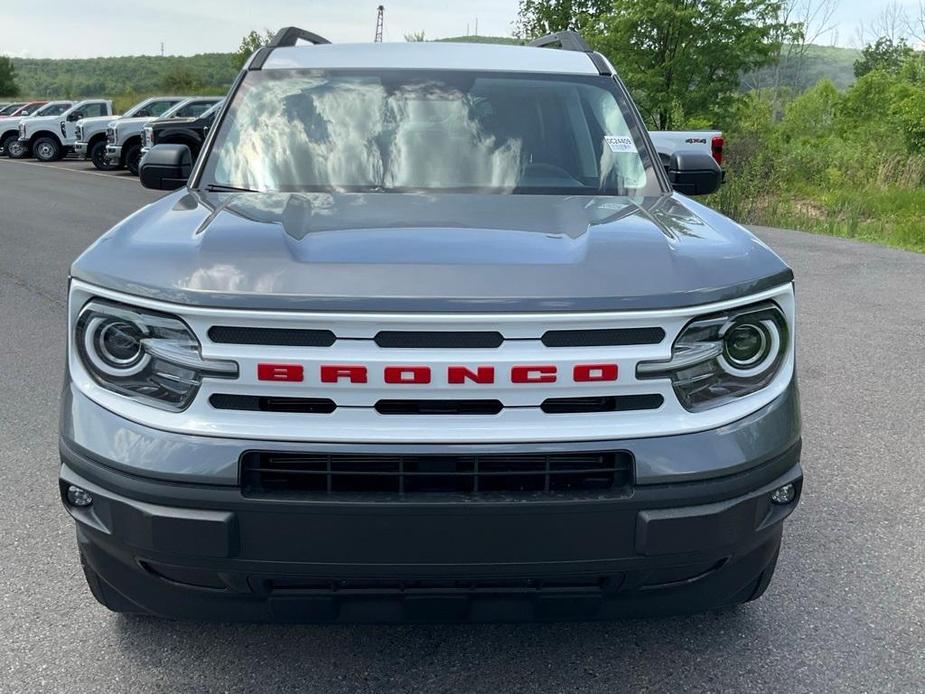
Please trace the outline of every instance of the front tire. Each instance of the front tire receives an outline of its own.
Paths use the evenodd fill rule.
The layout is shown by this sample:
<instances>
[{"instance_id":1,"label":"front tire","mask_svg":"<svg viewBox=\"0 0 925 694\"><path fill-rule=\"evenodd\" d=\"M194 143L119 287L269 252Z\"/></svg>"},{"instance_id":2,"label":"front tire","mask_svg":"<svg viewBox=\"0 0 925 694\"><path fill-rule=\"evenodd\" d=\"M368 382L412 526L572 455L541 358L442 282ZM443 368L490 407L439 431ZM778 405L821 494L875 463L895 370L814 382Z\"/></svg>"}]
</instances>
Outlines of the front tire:
<instances>
[{"instance_id":1,"label":"front tire","mask_svg":"<svg viewBox=\"0 0 925 694\"><path fill-rule=\"evenodd\" d=\"M59 160L63 155L63 150L59 142L51 137L44 136L37 139L33 144L32 148L34 158L43 162L50 162Z\"/></svg>"},{"instance_id":2,"label":"front tire","mask_svg":"<svg viewBox=\"0 0 925 694\"><path fill-rule=\"evenodd\" d=\"M118 164L106 163L106 140L100 140L91 145L89 151L89 158L94 166L99 170L104 171L111 171L118 168Z\"/></svg>"},{"instance_id":3,"label":"front tire","mask_svg":"<svg viewBox=\"0 0 925 694\"><path fill-rule=\"evenodd\" d=\"M22 159L28 156L30 152L28 147L26 144L19 142L18 137L14 135L9 137L5 142L4 149L8 157L12 159Z\"/></svg>"},{"instance_id":4,"label":"front tire","mask_svg":"<svg viewBox=\"0 0 925 694\"><path fill-rule=\"evenodd\" d=\"M127 151L125 155L125 168L134 176L138 176L138 174L142 148L140 144L133 144Z\"/></svg>"}]
</instances>

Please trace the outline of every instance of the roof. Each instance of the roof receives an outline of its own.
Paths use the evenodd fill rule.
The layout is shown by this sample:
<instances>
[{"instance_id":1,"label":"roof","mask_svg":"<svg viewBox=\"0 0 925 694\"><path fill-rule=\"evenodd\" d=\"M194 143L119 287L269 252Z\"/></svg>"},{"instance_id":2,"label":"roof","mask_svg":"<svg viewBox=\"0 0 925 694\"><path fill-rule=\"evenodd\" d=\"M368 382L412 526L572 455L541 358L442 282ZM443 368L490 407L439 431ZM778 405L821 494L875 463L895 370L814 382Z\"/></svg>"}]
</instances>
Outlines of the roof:
<instances>
[{"instance_id":1,"label":"roof","mask_svg":"<svg viewBox=\"0 0 925 694\"><path fill-rule=\"evenodd\" d=\"M369 68L398 69L403 68L550 73L595 75L600 74L588 54L578 51L490 44L437 42L409 42L401 43L327 44L275 48L262 66L263 70L301 68Z\"/></svg>"}]
</instances>

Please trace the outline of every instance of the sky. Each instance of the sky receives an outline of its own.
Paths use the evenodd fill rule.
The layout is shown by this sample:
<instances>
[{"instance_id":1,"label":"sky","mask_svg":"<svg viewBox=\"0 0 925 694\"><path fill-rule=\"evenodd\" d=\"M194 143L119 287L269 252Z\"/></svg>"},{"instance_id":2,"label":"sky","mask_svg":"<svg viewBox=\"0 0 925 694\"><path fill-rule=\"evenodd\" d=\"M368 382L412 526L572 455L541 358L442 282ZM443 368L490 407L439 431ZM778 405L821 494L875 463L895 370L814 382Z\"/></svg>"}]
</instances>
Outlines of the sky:
<instances>
[{"instance_id":1,"label":"sky","mask_svg":"<svg viewBox=\"0 0 925 694\"><path fill-rule=\"evenodd\" d=\"M166 55L187 55L204 52L229 52L236 49L242 36L254 29L273 29L287 25L303 26L336 42L372 41L375 29L376 7L385 2L385 41L403 41L405 34L423 31L428 39L475 33L486 35L510 35L517 11L517 0L462 0L458 2L415 0L343 0L339 2L307 0L93 0L0 0L0 53L20 57L84 58L111 55L158 54L164 41ZM917 6L917 0L826 0L839 3L833 22L837 33L824 36L820 43L857 46L858 27L870 27L890 4Z\"/></svg>"}]
</instances>

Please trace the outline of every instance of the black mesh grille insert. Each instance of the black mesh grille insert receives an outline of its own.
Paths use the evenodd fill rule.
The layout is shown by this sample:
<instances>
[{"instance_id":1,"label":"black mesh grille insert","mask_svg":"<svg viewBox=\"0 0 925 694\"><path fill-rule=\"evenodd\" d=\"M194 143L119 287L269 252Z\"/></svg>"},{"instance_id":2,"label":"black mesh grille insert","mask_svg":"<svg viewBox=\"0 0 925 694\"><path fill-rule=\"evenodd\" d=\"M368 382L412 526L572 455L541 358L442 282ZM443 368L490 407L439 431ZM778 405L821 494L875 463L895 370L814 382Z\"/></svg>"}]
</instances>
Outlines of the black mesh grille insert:
<instances>
[{"instance_id":1,"label":"black mesh grille insert","mask_svg":"<svg viewBox=\"0 0 925 694\"><path fill-rule=\"evenodd\" d=\"M502 411L503 405L500 401L488 399L482 400L423 400L381 400L376 403L375 408L380 414L389 415L496 415Z\"/></svg>"},{"instance_id":2,"label":"black mesh grille insert","mask_svg":"<svg viewBox=\"0 0 925 694\"><path fill-rule=\"evenodd\" d=\"M289 346L324 347L333 345L337 339L333 332L326 330L241 327L231 326L212 326L208 332L209 339L217 343L260 345Z\"/></svg>"},{"instance_id":3,"label":"black mesh grille insert","mask_svg":"<svg viewBox=\"0 0 925 694\"><path fill-rule=\"evenodd\" d=\"M608 412L657 409L663 404L664 398L659 394L594 397L550 398L542 402L541 409L547 414Z\"/></svg>"},{"instance_id":4,"label":"black mesh grille insert","mask_svg":"<svg viewBox=\"0 0 925 694\"><path fill-rule=\"evenodd\" d=\"M499 332L461 332L444 331L422 332L380 331L375 338L376 344L381 347L396 348L492 348L499 347L505 339Z\"/></svg>"},{"instance_id":5,"label":"black mesh grille insert","mask_svg":"<svg viewBox=\"0 0 925 694\"><path fill-rule=\"evenodd\" d=\"M665 331L659 327L637 328L586 330L565 330L547 331L542 338L543 344L548 347L615 346L649 344L658 344L665 338Z\"/></svg>"},{"instance_id":6,"label":"black mesh grille insert","mask_svg":"<svg viewBox=\"0 0 925 694\"><path fill-rule=\"evenodd\" d=\"M332 400L321 398L275 397L226 394L213 394L209 400L211 405L217 409L277 412L328 414L334 412L336 405Z\"/></svg>"},{"instance_id":7,"label":"black mesh grille insert","mask_svg":"<svg viewBox=\"0 0 925 694\"><path fill-rule=\"evenodd\" d=\"M630 486L633 478L632 455L625 451L596 452L592 451L542 454L426 455L386 455L249 452L242 456L242 485L245 496L354 493L388 493L395 494L440 493L470 494L479 493L543 493L611 490Z\"/></svg>"}]
</instances>

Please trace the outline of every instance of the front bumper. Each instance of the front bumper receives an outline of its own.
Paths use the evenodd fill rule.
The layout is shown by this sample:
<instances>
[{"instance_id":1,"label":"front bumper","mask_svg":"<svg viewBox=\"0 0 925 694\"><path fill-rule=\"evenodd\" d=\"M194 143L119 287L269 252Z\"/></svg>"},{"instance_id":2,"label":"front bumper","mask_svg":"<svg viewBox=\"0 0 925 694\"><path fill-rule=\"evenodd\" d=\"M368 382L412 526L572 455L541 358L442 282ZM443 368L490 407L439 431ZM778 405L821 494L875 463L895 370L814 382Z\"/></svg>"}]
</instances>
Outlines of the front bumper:
<instances>
[{"instance_id":1,"label":"front bumper","mask_svg":"<svg viewBox=\"0 0 925 694\"><path fill-rule=\"evenodd\" d=\"M85 159L88 157L89 144L85 142L75 142L71 150L76 154L78 158Z\"/></svg>"},{"instance_id":2,"label":"front bumper","mask_svg":"<svg viewBox=\"0 0 925 694\"><path fill-rule=\"evenodd\" d=\"M122 146L120 145L107 144L105 152L105 163L112 165L121 163L122 151Z\"/></svg>"},{"instance_id":3,"label":"front bumper","mask_svg":"<svg viewBox=\"0 0 925 694\"><path fill-rule=\"evenodd\" d=\"M637 457L636 482L629 493L497 498L334 496L295 499L244 497L237 482L224 474L254 442L219 443L200 437L162 435L162 447L150 429L148 438L109 412L110 429L100 428L101 415L93 404L66 388L61 443L61 493L76 522L81 553L103 588L144 612L177 618L264 621L393 621L610 618L624 613L701 610L748 599L759 592L776 559L784 520L798 504L802 483L796 387L748 420L741 434L764 447L742 463L742 443L732 447L724 430L620 443ZM67 504L66 491L73 484L92 493L93 505L81 509ZM790 482L797 496L787 505L771 504L770 492ZM80 433L95 432L95 451ZM116 458L130 450L137 466ZM170 459L171 475L156 466ZM208 474L198 479L189 472L199 467ZM784 436L781 420L793 423ZM704 477L708 464L717 472Z\"/></svg>"}]
</instances>

